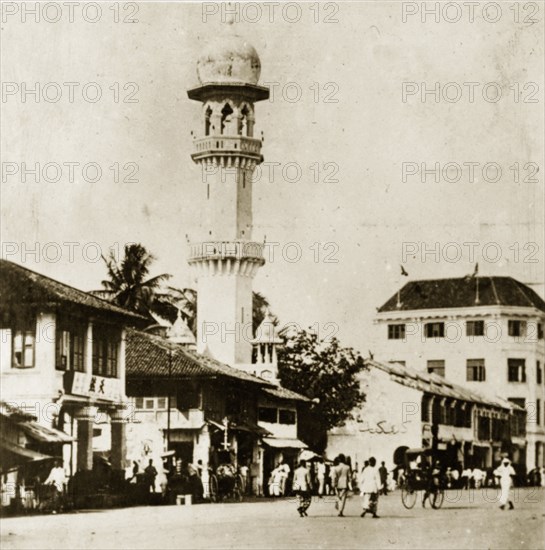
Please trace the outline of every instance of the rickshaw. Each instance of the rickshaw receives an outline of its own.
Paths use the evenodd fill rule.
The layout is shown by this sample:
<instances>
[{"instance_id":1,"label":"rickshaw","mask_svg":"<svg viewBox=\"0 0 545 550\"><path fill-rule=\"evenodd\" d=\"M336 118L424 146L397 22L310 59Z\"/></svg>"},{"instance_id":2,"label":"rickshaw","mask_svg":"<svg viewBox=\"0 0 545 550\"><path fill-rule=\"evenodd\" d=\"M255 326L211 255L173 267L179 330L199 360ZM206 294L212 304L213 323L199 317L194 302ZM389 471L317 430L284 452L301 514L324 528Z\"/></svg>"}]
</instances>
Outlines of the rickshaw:
<instances>
[{"instance_id":1,"label":"rickshaw","mask_svg":"<svg viewBox=\"0 0 545 550\"><path fill-rule=\"evenodd\" d=\"M242 476L238 473L232 464L222 464L217 468L215 473L210 474L209 484L210 500L213 502L220 502L227 499L240 502L243 500L243 481Z\"/></svg>"},{"instance_id":2,"label":"rickshaw","mask_svg":"<svg viewBox=\"0 0 545 550\"><path fill-rule=\"evenodd\" d=\"M438 509L442 506L444 499L445 482L444 477L437 464L433 459L432 449L416 448L405 450L404 459L404 471L402 479L400 480L401 498L404 507L408 509L412 509L416 503L418 498L418 492L422 490L422 502L429 498L432 508Z\"/></svg>"}]
</instances>

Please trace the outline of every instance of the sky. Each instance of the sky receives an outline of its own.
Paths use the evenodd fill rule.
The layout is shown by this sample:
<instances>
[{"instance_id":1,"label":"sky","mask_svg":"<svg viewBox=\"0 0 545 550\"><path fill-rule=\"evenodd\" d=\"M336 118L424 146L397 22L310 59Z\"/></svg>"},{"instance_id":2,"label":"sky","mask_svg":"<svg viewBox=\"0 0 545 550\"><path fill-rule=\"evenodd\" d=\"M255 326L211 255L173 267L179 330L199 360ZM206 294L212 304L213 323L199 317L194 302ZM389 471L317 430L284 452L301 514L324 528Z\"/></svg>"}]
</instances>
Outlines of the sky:
<instances>
[{"instance_id":1,"label":"sky","mask_svg":"<svg viewBox=\"0 0 545 550\"><path fill-rule=\"evenodd\" d=\"M266 163L254 184L254 240L269 242L269 260L255 278L254 289L266 295L281 323L315 327L323 337L335 333L344 343L365 352L373 345L375 312L403 283L399 267L402 263L411 280L465 276L479 264L479 274L513 276L542 293L544 274L543 119L543 5L536 15L503 7L501 15L476 8L473 17L460 2L460 21L454 11L423 17L419 3L380 2L303 3L286 10L258 4L236 4L234 31L255 46L262 63L260 83L272 87L271 99L256 105L256 136L264 135L262 152ZM39 18L3 6L1 44L2 109L0 145L2 168L0 195L2 256L84 290L97 289L106 272L98 253L121 249L126 242L141 242L157 257L152 274L170 273L172 286L196 286L187 262L187 239L199 231L202 173L190 158L193 137L202 127L200 104L187 98L187 90L197 85L196 60L207 41L226 32L227 14L218 3L101 3L101 15L77 6L74 13L49 11ZM22 177L23 162L29 169L40 163L40 174ZM38 84L38 98L27 91ZM102 173L93 183L97 165Z\"/></svg>"}]
</instances>

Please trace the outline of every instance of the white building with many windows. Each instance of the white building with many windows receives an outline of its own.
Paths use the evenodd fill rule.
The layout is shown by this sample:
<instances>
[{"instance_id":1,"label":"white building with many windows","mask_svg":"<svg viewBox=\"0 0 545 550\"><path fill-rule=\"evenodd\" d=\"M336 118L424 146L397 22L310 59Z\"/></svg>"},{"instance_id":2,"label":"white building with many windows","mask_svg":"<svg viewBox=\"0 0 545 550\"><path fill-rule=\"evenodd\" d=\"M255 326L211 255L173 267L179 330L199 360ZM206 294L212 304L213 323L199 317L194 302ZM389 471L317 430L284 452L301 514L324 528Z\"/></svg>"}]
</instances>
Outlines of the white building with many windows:
<instances>
[{"instance_id":1,"label":"white building with many windows","mask_svg":"<svg viewBox=\"0 0 545 550\"><path fill-rule=\"evenodd\" d=\"M527 440L526 465L528 469L544 465L545 427L545 390L544 381L545 345L543 335L545 320L545 301L531 288L510 277L468 277L464 278L410 281L378 309L375 321L378 331L376 357L384 361L397 363L443 376L450 381L491 396L498 395L526 408L527 412Z\"/></svg>"}]
</instances>

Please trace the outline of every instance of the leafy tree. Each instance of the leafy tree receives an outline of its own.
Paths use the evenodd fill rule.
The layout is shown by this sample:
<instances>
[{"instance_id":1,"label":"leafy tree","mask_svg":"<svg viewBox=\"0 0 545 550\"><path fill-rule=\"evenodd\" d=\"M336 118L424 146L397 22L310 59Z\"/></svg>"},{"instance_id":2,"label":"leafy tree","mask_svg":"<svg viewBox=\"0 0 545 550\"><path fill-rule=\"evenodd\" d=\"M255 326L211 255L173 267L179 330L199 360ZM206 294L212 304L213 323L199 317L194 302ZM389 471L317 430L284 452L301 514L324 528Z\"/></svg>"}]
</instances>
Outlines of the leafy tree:
<instances>
[{"instance_id":1,"label":"leafy tree","mask_svg":"<svg viewBox=\"0 0 545 550\"><path fill-rule=\"evenodd\" d=\"M127 244L124 248L124 255L120 262L112 250L107 258L102 256L106 265L109 278L102 281L103 288L112 295L111 301L124 308L146 315L151 309L156 291L162 282L171 277L167 274L162 274L148 279L151 264L156 259L142 244Z\"/></svg>"},{"instance_id":2,"label":"leafy tree","mask_svg":"<svg viewBox=\"0 0 545 550\"><path fill-rule=\"evenodd\" d=\"M285 336L285 345L279 350L278 359L279 376L282 386L302 394L312 400L305 417L301 416L303 437L309 445L322 450L325 446L326 433L329 429L343 425L346 420L352 418L352 410L364 401L365 397L356 375L365 368L363 358L351 348L342 347L336 338L326 341L320 341L315 332L300 330Z\"/></svg>"}]
</instances>

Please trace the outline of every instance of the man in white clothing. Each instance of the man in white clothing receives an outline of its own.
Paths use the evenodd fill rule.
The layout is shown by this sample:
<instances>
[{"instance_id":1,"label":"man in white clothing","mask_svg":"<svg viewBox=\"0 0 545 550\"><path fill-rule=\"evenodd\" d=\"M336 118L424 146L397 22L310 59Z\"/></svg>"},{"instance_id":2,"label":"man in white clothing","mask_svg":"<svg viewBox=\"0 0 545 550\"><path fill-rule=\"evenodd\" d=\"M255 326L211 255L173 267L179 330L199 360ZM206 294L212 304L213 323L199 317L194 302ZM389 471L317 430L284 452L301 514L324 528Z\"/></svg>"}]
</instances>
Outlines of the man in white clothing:
<instances>
[{"instance_id":1,"label":"man in white clothing","mask_svg":"<svg viewBox=\"0 0 545 550\"><path fill-rule=\"evenodd\" d=\"M323 497L325 486L326 470L326 466L323 460L320 460L317 465L317 470L318 490L319 497Z\"/></svg>"},{"instance_id":2,"label":"man in white clothing","mask_svg":"<svg viewBox=\"0 0 545 550\"><path fill-rule=\"evenodd\" d=\"M61 505L61 498L64 492L64 488L66 481L66 475L63 467L60 461L56 460L53 467L50 472L48 477L43 484L50 485L56 488L53 497L53 513L55 513L60 509Z\"/></svg>"},{"instance_id":3,"label":"man in white clothing","mask_svg":"<svg viewBox=\"0 0 545 550\"><path fill-rule=\"evenodd\" d=\"M369 460L369 465L363 468L360 477L360 486L361 494L363 497L363 510L360 517L365 517L367 512L371 512L373 517L374 518L378 518L377 512L379 492L382 486L379 470L376 466L376 459L372 456Z\"/></svg>"},{"instance_id":4,"label":"man in white clothing","mask_svg":"<svg viewBox=\"0 0 545 550\"><path fill-rule=\"evenodd\" d=\"M510 461L506 456L502 461L501 465L494 471L494 475L500 479L500 486L501 490L500 495L500 509L504 510L506 505L509 504L509 510L514 508L513 502L509 498L512 485L512 478L515 474L515 471Z\"/></svg>"}]
</instances>

